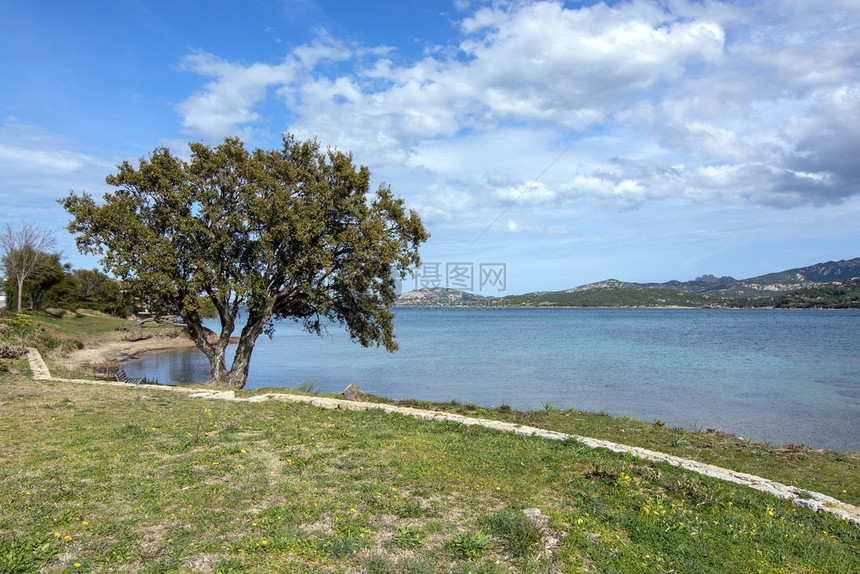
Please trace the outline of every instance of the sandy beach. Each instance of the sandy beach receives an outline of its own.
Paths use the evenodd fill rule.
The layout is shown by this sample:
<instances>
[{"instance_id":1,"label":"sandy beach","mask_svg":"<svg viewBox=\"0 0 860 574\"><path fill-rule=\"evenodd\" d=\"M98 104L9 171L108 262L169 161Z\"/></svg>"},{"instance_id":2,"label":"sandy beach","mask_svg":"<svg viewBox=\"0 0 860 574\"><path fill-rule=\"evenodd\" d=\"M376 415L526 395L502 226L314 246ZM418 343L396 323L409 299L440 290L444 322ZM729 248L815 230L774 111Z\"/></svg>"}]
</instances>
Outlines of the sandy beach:
<instances>
[{"instance_id":1,"label":"sandy beach","mask_svg":"<svg viewBox=\"0 0 860 574\"><path fill-rule=\"evenodd\" d=\"M52 357L55 361L69 368L79 368L96 371L114 370L124 362L137 357L146 352L161 350L183 348L191 348L196 347L184 327L172 327L160 325L156 327L130 327L113 331L88 339L84 348L72 351L62 356Z\"/></svg>"}]
</instances>

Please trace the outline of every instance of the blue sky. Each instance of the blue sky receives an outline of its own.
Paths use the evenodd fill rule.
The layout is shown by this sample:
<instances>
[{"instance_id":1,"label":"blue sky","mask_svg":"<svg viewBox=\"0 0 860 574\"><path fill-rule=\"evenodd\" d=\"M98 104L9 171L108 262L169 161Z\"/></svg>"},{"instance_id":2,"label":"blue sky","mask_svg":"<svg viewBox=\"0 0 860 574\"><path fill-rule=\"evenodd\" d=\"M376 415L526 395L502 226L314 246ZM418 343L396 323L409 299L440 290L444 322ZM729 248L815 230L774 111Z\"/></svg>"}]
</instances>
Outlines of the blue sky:
<instances>
[{"instance_id":1,"label":"blue sky","mask_svg":"<svg viewBox=\"0 0 860 574\"><path fill-rule=\"evenodd\" d=\"M443 270L473 266L474 291L492 295L497 284L480 286L480 265L505 264L506 293L563 289L608 278L639 282L692 279L707 273L743 278L824 261L860 257L860 4L853 0L612 2L454 1L345 2L333 1L120 1L5 3L0 31L0 226L30 221L54 231L65 259L76 268L95 268L98 260L78 254L65 227L69 217L55 201L74 189L99 196L109 189L103 180L123 160L135 161L161 145L184 157L189 140L217 144L226 136L240 136L248 147L276 148L284 131L347 151L372 170L375 185L385 182L422 216L432 237L422 250L423 260Z\"/></svg>"}]
</instances>

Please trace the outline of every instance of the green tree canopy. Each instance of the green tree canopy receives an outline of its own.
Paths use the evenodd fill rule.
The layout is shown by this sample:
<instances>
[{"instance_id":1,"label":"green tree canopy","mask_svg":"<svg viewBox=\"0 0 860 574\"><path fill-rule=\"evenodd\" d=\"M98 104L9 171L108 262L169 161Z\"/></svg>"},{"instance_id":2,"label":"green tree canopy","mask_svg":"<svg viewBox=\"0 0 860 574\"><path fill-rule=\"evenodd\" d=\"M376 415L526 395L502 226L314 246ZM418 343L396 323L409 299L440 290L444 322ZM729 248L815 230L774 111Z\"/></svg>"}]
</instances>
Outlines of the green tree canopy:
<instances>
[{"instance_id":1,"label":"green tree canopy","mask_svg":"<svg viewBox=\"0 0 860 574\"><path fill-rule=\"evenodd\" d=\"M72 299L76 305L78 305L121 316L130 314L133 310L133 303L128 294L121 289L119 282L96 269L90 270L73 270L72 275L72 282L73 286Z\"/></svg>"},{"instance_id":2,"label":"green tree canopy","mask_svg":"<svg viewBox=\"0 0 860 574\"><path fill-rule=\"evenodd\" d=\"M237 388L245 386L252 349L260 333L272 333L274 319L290 317L302 322L307 331L320 333L328 320L344 325L354 340L365 346L378 345L396 351L390 307L396 299L394 275L404 276L409 268L419 264L418 246L429 237L417 213L407 210L384 184L371 194L369 168L354 166L350 155L330 150L322 152L317 142L284 137L282 150L248 152L239 140L231 137L215 148L192 142L189 163L159 147L135 169L127 161L105 180L117 188L97 204L90 195L71 193L60 202L73 217L69 227L81 251L103 255L102 265L155 312L177 313L188 326L191 336L210 362L210 383ZM202 324L202 300L214 306L222 328L217 337L208 338ZM241 306L248 318L242 327L231 367L226 367L225 350L236 327Z\"/></svg>"}]
</instances>

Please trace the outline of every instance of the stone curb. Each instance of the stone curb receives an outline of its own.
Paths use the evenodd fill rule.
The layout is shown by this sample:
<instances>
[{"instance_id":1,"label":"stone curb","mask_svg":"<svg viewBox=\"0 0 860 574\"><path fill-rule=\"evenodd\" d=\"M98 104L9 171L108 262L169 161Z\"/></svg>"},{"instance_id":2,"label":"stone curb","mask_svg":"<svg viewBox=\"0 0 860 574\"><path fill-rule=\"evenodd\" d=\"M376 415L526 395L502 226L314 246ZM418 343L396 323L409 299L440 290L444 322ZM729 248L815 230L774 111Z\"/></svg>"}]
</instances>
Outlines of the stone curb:
<instances>
[{"instance_id":1,"label":"stone curb","mask_svg":"<svg viewBox=\"0 0 860 574\"><path fill-rule=\"evenodd\" d=\"M423 420L455 422L467 426L479 426L498 431L553 440L575 440L591 448L603 448L618 453L626 453L651 462L664 462L706 476L734 483L767 493L781 499L791 500L794 506L815 512L830 514L860 529L860 508L823 494L800 489L757 476L638 447L633 447L609 441L551 431L517 424L387 404L345 400L332 398L275 393L269 393L246 398L236 398L233 390L222 391L188 388L164 385L141 385L136 387L184 394L192 398L253 403L271 401L307 404L325 409L363 411L375 409ZM38 350L34 348L28 348L28 359L34 379L100 385L129 387L124 383L83 379L53 379Z\"/></svg>"}]
</instances>

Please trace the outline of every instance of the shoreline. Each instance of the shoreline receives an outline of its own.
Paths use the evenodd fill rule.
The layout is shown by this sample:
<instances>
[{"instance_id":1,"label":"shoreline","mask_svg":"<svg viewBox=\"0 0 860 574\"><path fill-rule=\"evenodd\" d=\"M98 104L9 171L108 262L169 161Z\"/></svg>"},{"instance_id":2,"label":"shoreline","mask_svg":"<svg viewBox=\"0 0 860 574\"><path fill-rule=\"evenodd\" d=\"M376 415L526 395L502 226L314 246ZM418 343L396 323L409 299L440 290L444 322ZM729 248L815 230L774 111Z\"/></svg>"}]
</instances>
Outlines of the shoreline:
<instances>
[{"instance_id":1,"label":"shoreline","mask_svg":"<svg viewBox=\"0 0 860 574\"><path fill-rule=\"evenodd\" d=\"M143 327L126 327L86 339L86 349L64 353L65 357L56 352L49 357L56 364L91 373L101 378L113 378L116 370L125 365L130 376L145 378L167 385L201 382L208 378L208 369L202 372L200 362L206 364L205 356L189 350L197 348L183 327L150 324ZM689 409L673 408L674 402L662 400L653 409L637 409L636 405L620 404L614 396L610 402L599 400L584 404L572 399L553 405L563 409L574 404L587 412L599 413L604 412L615 417L629 416L640 422L664 421L670 426L693 431L708 428L718 429L731 435L777 445L797 444L838 451L856 451L856 445L843 439L846 435L823 434L820 430L827 425L818 419L809 419L805 433L795 429L789 432L771 424L776 417L766 413L749 412L746 418L714 417L707 413L690 414ZM371 392L391 400L419 400L444 403L457 400L466 402L473 401L486 408L505 403L521 411L540 410L537 393L528 394L527 389L511 396L464 395L454 390L455 373L440 379L439 372L429 375L438 379L439 392L405 391L396 377L389 377L384 384L366 384L368 380L360 366L358 371L344 370L331 377L317 376L317 384L327 392L338 393L351 381ZM290 377L279 377L280 371L267 372L265 377L249 381L249 390L261 387L283 388L302 380L303 372L291 373ZM195 364L193 376L173 378L174 372L166 367L174 361L169 355L189 358L181 360L184 366L188 360ZM143 357L144 363L127 364Z\"/></svg>"},{"instance_id":2,"label":"shoreline","mask_svg":"<svg viewBox=\"0 0 860 574\"><path fill-rule=\"evenodd\" d=\"M77 368L94 371L102 370L112 365L119 365L127 361L138 358L145 353L157 351L197 348L184 327L171 327L159 326L155 329L139 328L127 328L116 330L94 339L90 339L82 349L71 351L66 356L52 357L53 360L67 368Z\"/></svg>"},{"instance_id":3,"label":"shoreline","mask_svg":"<svg viewBox=\"0 0 860 574\"><path fill-rule=\"evenodd\" d=\"M860 529L860 508L828 495L794 486L756 475L645 448L580 435L554 431L523 424L411 407L349 399L274 393L251 396L236 396L235 390L204 390L171 386L154 385L149 388L159 388L163 391L185 393L190 398L245 403L257 403L267 401L301 403L324 409L354 411L380 410L424 420L443 421L458 423L467 427L478 426L496 431L557 441L576 441L591 449L606 449L617 453L628 454L653 463L667 463L701 475L747 487L790 502L796 507L816 513L825 513ZM29 347L27 357L34 378L68 383L124 386L124 383L56 378L51 376L37 349Z\"/></svg>"}]
</instances>

